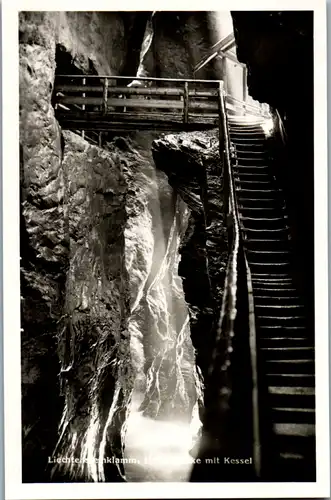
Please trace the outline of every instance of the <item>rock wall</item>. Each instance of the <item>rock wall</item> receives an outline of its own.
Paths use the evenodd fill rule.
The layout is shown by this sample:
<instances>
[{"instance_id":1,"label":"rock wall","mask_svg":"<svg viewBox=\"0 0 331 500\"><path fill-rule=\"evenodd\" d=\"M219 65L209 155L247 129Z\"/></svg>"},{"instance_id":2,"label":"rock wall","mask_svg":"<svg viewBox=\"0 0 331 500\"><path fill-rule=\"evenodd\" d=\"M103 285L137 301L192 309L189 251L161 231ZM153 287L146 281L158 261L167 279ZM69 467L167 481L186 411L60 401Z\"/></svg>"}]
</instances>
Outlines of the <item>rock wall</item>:
<instances>
[{"instance_id":1,"label":"rock wall","mask_svg":"<svg viewBox=\"0 0 331 500\"><path fill-rule=\"evenodd\" d=\"M129 399L130 376L122 373L131 365L125 360L130 354L127 327L129 304L125 267L123 263L126 183L117 160L70 133L61 133L51 105L51 98L56 62L57 19L53 14L21 15L20 75L21 200L22 204L21 230L22 347L23 464L23 480L40 482L49 479L48 457L56 453L68 457L74 455L83 459L90 453L95 457L106 452L110 442L114 447L112 454L119 454L121 445L118 435L112 436L114 422L124 420L120 410ZM89 479L103 479L105 471L94 468L87 470L83 462L81 468L55 467L55 478ZM119 478L117 470L107 470L107 478ZM121 426L117 424L115 434L119 433ZM106 431L111 439L106 440Z\"/></svg>"},{"instance_id":2,"label":"rock wall","mask_svg":"<svg viewBox=\"0 0 331 500\"><path fill-rule=\"evenodd\" d=\"M125 257L124 227L127 215L125 201L127 186L122 170L120 158L89 144L74 133L63 131L65 145L62 163L65 179L64 186L66 193L66 213L67 233L70 239L69 263L66 280L63 328L60 333L58 350L61 364L60 376L61 388L64 398L64 408L59 429L60 436L56 448L56 455L81 459L78 466L74 463L53 466L53 477L62 480L66 477L76 480L90 478L94 480L118 480L121 472L113 465L104 466L102 456L122 457L122 446L120 432L124 420L133 385L128 324L130 302Z\"/></svg>"},{"instance_id":3,"label":"rock wall","mask_svg":"<svg viewBox=\"0 0 331 500\"><path fill-rule=\"evenodd\" d=\"M153 142L153 155L157 167L165 171L168 176L169 182L176 190L190 209L190 214L186 231L181 242L179 272L183 280L183 286L190 313L192 343L196 350L196 360L204 379L207 375L211 353L214 345L215 329L219 319L228 250L227 243L226 225L224 220L222 190L222 180L223 170L219 155L219 146L217 134L213 133L182 133L174 135L168 135Z\"/></svg>"},{"instance_id":4,"label":"rock wall","mask_svg":"<svg viewBox=\"0 0 331 500\"><path fill-rule=\"evenodd\" d=\"M60 396L58 374L61 367L56 353L57 347L58 323L63 314L65 295L66 274L69 256L69 243L64 220L64 180L62 164L62 148L61 133L50 103L55 70L55 22L51 14L20 15L20 106L21 200L22 204L21 227L21 272L22 320L22 361L23 475L23 480L38 481L46 480L45 466L57 438L57 426L61 417L63 401Z\"/></svg>"},{"instance_id":5,"label":"rock wall","mask_svg":"<svg viewBox=\"0 0 331 500\"><path fill-rule=\"evenodd\" d=\"M23 482L68 481L124 481L126 472L121 465L103 463L103 457L122 457L128 414L132 400L138 400L142 414L148 418L189 422L196 402L203 408L201 396L203 378L206 374L221 303L227 251L222 202L222 167L219 162L217 137L213 134L171 134L161 139L155 132L138 132L119 137L108 134L101 149L74 133L61 130L54 116L52 97L55 75L88 73L134 75L137 71L161 77L192 77L194 67L216 39L205 12L157 12L151 19L149 12L21 12L20 17L20 109L21 184L22 406L23 434ZM151 42L142 58L141 45L146 33L151 28ZM199 73L199 78L214 78L214 66L208 66ZM66 457L66 463L54 463L56 457ZM71 462L72 457L81 459L78 465Z\"/></svg>"},{"instance_id":6,"label":"rock wall","mask_svg":"<svg viewBox=\"0 0 331 500\"><path fill-rule=\"evenodd\" d=\"M155 11L149 18L146 25L140 58L137 72L138 76L154 76L164 78L193 78L195 67L206 54L215 41L214 20L205 12L161 12ZM199 72L199 78L214 78L218 70L217 62L213 61Z\"/></svg>"},{"instance_id":7,"label":"rock wall","mask_svg":"<svg viewBox=\"0 0 331 500\"><path fill-rule=\"evenodd\" d=\"M124 159L125 165L123 171L129 187L126 199L126 208L128 217L125 230L125 248L131 298L131 309L129 323L131 334L132 352L137 354L135 369L138 374L137 387L137 397L144 395L139 409L147 416L154 418L172 418L180 416L185 419L189 419L196 397L194 382L194 352L189 341L190 337L187 308L185 303L181 280L178 275L179 243L184 231L187 207L176 195L170 186L164 173L155 169L151 153L152 135L148 133L139 133L134 137L117 137L106 146L112 151L116 151ZM139 358L138 349L143 354Z\"/></svg>"},{"instance_id":8,"label":"rock wall","mask_svg":"<svg viewBox=\"0 0 331 500\"><path fill-rule=\"evenodd\" d=\"M144 396L140 409L153 418L171 418L174 414L188 421L199 392L195 379L194 352L190 339L188 314L178 273L178 248L186 227L188 209L169 186L165 174L156 171L150 151L153 134L138 134L125 138L114 138L102 149L92 145L74 133L62 131L54 116L52 97L55 72L134 73L139 61L137 46L143 35L146 13L90 13L22 12L20 16L20 82L21 224L22 365L23 473L23 482L65 481L122 481L126 472L115 464L102 464L103 456L122 456L127 413L134 388ZM193 61L188 66L185 58L189 39L177 49L177 62L183 61L183 74L191 73ZM162 61L162 43L158 51L158 68L165 67L166 55ZM51 461L61 456L68 458L66 463L58 464ZM80 458L79 466L70 462L73 457ZM126 57L134 49L135 58ZM199 35L192 29L193 38Z\"/></svg>"}]
</instances>

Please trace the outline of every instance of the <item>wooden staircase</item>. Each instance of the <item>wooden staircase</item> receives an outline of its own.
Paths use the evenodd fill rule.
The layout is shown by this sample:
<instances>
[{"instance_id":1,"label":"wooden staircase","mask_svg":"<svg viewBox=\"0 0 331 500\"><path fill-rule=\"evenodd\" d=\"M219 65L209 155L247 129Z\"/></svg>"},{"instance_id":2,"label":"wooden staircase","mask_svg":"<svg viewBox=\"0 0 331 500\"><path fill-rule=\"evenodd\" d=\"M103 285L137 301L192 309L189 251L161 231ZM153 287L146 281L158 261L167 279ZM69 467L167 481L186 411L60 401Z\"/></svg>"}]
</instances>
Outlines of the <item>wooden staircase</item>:
<instances>
[{"instance_id":1,"label":"wooden staircase","mask_svg":"<svg viewBox=\"0 0 331 500\"><path fill-rule=\"evenodd\" d=\"M293 258L285 204L267 155L266 136L262 126L262 120L258 118L248 122L243 119L230 117L228 123L232 157L231 161L241 228L246 256L251 270L256 321L258 350L261 361L261 369L260 378L267 389L266 397L262 403L266 406L270 417L276 451L276 461L271 480L284 481L315 481L315 387L314 364L314 335L308 328L302 299L291 274L291 262Z\"/></svg>"}]
</instances>

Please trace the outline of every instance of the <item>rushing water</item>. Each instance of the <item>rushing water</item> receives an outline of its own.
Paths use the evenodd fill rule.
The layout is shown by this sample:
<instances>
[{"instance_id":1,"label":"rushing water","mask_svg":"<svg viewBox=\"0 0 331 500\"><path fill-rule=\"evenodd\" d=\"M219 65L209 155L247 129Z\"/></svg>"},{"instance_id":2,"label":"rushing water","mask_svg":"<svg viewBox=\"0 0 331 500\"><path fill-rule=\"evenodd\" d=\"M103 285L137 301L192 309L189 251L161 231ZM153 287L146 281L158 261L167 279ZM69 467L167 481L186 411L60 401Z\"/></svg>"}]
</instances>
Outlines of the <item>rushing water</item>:
<instances>
[{"instance_id":1,"label":"rushing water","mask_svg":"<svg viewBox=\"0 0 331 500\"><path fill-rule=\"evenodd\" d=\"M125 465L126 477L128 481L137 482L185 482L189 480L192 464L192 457L189 452L192 447L194 437L197 435L200 423L195 412L191 424L186 424L178 420L166 421L156 420L145 417L138 411L140 400L136 399L133 403L131 413L127 422L127 430L125 452L125 458L130 459L131 463Z\"/></svg>"},{"instance_id":2,"label":"rushing water","mask_svg":"<svg viewBox=\"0 0 331 500\"><path fill-rule=\"evenodd\" d=\"M192 410L199 393L195 376L195 366L194 351L190 338L189 317L181 280L178 274L179 248L180 240L186 226L188 210L185 204L173 192L164 175L149 167L145 169L145 180L138 195L139 200L144 200L145 220L150 222L143 227L145 238L152 250L141 259L133 258L130 275L133 281L130 326L132 334L131 350L136 362L137 377L128 419L125 423L125 459L130 460L125 466L126 477L128 481L188 481L193 457L188 453L192 447L192 428L190 421ZM133 224L130 231L132 241L139 245L137 229ZM148 248L146 243L141 249ZM134 274L137 269L142 272ZM143 176L140 168L139 176Z\"/></svg>"}]
</instances>

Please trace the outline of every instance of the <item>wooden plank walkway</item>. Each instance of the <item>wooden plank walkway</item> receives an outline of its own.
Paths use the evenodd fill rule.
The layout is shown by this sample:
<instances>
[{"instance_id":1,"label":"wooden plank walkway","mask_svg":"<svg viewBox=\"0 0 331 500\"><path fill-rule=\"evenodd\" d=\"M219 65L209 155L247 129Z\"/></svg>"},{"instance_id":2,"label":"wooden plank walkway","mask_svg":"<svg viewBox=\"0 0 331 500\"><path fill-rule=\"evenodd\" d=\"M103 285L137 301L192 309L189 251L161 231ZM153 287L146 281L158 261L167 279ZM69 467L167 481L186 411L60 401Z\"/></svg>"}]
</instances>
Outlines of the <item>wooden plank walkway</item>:
<instances>
[{"instance_id":1,"label":"wooden plank walkway","mask_svg":"<svg viewBox=\"0 0 331 500\"><path fill-rule=\"evenodd\" d=\"M125 77L102 75L59 75L56 79L53 101L57 117L63 129L105 131L145 130L149 129L177 131L184 130L201 130L217 127L219 123L220 105L220 98L223 91L223 82L214 80L169 79L153 78ZM256 106L236 100L230 96L226 96L226 103L228 114L243 114L243 110L247 114L265 116L267 110L263 105Z\"/></svg>"}]
</instances>

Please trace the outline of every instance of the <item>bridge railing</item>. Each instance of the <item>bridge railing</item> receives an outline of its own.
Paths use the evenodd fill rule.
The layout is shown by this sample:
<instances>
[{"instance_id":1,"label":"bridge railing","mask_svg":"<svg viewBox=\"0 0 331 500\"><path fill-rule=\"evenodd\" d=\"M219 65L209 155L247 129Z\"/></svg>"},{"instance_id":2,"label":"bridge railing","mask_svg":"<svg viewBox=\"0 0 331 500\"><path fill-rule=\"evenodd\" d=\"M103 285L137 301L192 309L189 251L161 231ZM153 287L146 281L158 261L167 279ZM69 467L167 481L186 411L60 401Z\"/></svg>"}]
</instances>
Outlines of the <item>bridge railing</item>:
<instances>
[{"instance_id":1,"label":"bridge railing","mask_svg":"<svg viewBox=\"0 0 331 500\"><path fill-rule=\"evenodd\" d=\"M217 125L219 116L219 81L213 80L185 79L156 78L148 77L133 77L93 75L56 75L53 103L60 118L70 119L70 116L76 117L76 123L79 128L84 126L84 117L95 121L95 127L100 128L96 123L101 121L106 129L109 119L135 123L135 120L161 121L186 124ZM263 115L264 111L261 107L245 103L241 103L234 98L228 97L226 105L229 111L237 111L244 106L248 114Z\"/></svg>"}]
</instances>

